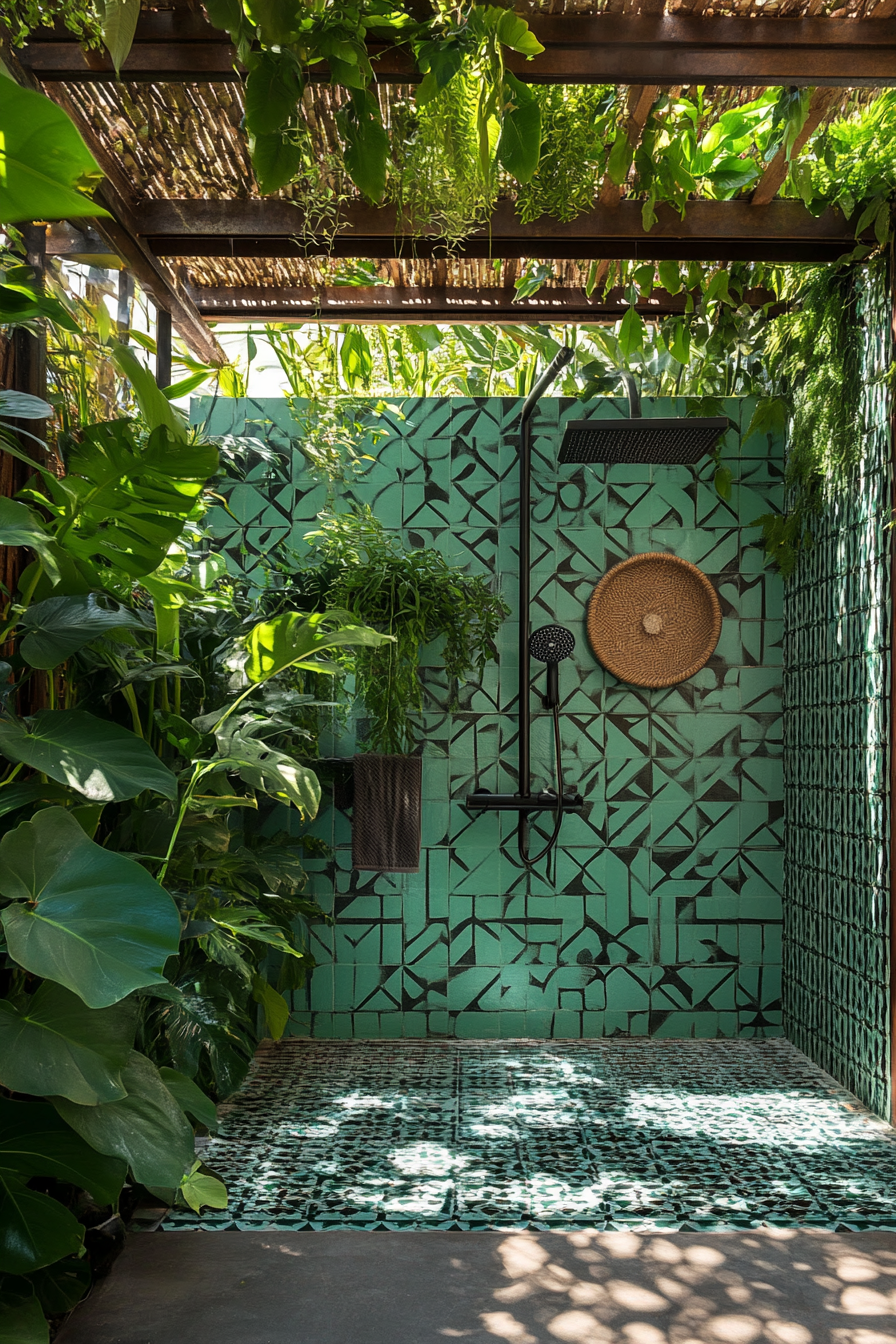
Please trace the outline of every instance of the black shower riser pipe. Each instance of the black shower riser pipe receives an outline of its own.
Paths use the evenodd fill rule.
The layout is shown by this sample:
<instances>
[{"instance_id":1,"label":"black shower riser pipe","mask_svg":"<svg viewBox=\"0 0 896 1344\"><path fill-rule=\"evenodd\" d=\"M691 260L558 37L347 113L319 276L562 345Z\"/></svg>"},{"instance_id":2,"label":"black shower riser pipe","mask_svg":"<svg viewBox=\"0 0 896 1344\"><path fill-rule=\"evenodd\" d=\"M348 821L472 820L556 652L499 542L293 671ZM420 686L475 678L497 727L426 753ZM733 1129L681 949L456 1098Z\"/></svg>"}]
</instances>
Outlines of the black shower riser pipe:
<instances>
[{"instance_id":1,"label":"black shower riser pipe","mask_svg":"<svg viewBox=\"0 0 896 1344\"><path fill-rule=\"evenodd\" d=\"M568 347L562 347L530 391L524 402L520 422L519 470L520 490L519 515L519 636L518 641L519 793L514 795L488 794L482 790L467 796L466 806L483 809L516 810L523 814L543 808L546 804L532 805L537 795L531 795L531 662L529 646L530 629L531 501L531 420L536 404L563 368L573 357L574 351ZM487 803L485 798L516 798L516 805ZM564 798L563 810L581 810L580 806L568 807ZM556 794L552 804L556 809Z\"/></svg>"}]
</instances>

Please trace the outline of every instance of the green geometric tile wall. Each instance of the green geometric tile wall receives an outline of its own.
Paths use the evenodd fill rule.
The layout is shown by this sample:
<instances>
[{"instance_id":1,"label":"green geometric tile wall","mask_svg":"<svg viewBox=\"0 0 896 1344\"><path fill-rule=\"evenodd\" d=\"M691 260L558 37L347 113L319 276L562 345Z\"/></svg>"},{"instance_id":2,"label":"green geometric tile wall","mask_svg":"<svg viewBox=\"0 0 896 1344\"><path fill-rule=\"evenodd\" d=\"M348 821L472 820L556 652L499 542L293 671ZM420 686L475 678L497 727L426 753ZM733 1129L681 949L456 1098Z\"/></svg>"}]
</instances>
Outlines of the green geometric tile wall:
<instances>
[{"instance_id":1,"label":"green geometric tile wall","mask_svg":"<svg viewBox=\"0 0 896 1344\"><path fill-rule=\"evenodd\" d=\"M838 502L820 519L814 548L800 559L795 576L784 586L785 781L786 806L784 983L785 1035L885 1119L890 1115L889 1017L889 825L890 608L889 573L891 474L886 390L872 379L888 362L888 314L870 312L869 330L866 455L849 496Z\"/></svg>"},{"instance_id":2,"label":"green geometric tile wall","mask_svg":"<svg viewBox=\"0 0 896 1344\"><path fill-rule=\"evenodd\" d=\"M560 621L576 634L575 656L560 667L565 775L587 798L585 816L565 818L554 872L529 877L517 862L511 816L468 815L461 800L471 788L514 789L517 750L516 695L518 482L516 460L520 400L451 398L405 401L366 475L340 498L365 501L410 544L436 546L452 560L495 578L514 610L498 637L499 660L476 685L462 686L455 713L438 667L427 666L424 724L424 850L420 873L403 876L352 872L349 819L329 804L313 825L334 852L311 873L311 889L336 922L314 929L315 969L306 1001L296 1003L295 1032L317 1036L595 1037L614 1034L717 1037L780 1035L782 834L781 583L763 567L750 522L782 499L782 442L731 431L724 454L735 475L730 501L722 501L711 484L711 467L559 468L556 453L565 420L627 414L622 400L604 399L586 409L570 399L542 400L534 421L532 624ZM649 691L621 684L595 662L584 635L584 607L595 583L615 562L647 550L672 552L698 564L717 587L723 611L722 638L707 668L677 688ZM287 539L298 551L324 501L325 490L308 476L285 401L197 402L194 416L210 415L211 430L262 434L284 454L278 471L260 471L230 497L238 523L220 513L214 522L231 564L253 575L259 554ZM533 686L533 773L536 788L551 783L550 739L536 679ZM732 399L725 408L737 426L748 425L753 405ZM684 414L684 405L665 399L646 404L646 415ZM336 750L350 756L354 745L347 735Z\"/></svg>"}]
</instances>

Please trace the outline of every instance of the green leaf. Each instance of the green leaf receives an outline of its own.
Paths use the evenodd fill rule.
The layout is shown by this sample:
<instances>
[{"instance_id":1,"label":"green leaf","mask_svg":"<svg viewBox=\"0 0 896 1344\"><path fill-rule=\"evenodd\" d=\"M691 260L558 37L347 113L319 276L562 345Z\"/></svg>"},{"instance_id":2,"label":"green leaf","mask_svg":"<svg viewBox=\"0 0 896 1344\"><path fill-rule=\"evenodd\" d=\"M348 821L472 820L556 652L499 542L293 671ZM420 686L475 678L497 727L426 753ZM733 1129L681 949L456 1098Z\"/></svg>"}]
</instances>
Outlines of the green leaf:
<instances>
[{"instance_id":1,"label":"green leaf","mask_svg":"<svg viewBox=\"0 0 896 1344\"><path fill-rule=\"evenodd\" d=\"M386 182L386 168L389 151L389 136L382 122L375 99L370 98L371 107L365 103L364 110L359 112L355 102L337 114L337 122L345 140L344 161L346 169L354 185L373 203L378 203L384 195Z\"/></svg>"},{"instance_id":2,"label":"green leaf","mask_svg":"<svg viewBox=\"0 0 896 1344\"><path fill-rule=\"evenodd\" d=\"M203 0L206 13L210 24L215 27L233 34L240 28L243 18L243 12L240 0Z\"/></svg>"},{"instance_id":3,"label":"green leaf","mask_svg":"<svg viewBox=\"0 0 896 1344\"><path fill-rule=\"evenodd\" d=\"M507 70L504 76L504 86L505 108L497 154L500 164L521 183L529 182L537 170L541 151L542 129L540 104L531 90Z\"/></svg>"},{"instance_id":4,"label":"green leaf","mask_svg":"<svg viewBox=\"0 0 896 1344\"><path fill-rule=\"evenodd\" d=\"M142 414L150 430L164 426L178 444L187 444L187 430L183 420L159 387L153 375L137 358L132 348L123 344L116 344L111 347L109 355L119 372L131 383Z\"/></svg>"},{"instance_id":5,"label":"green leaf","mask_svg":"<svg viewBox=\"0 0 896 1344\"><path fill-rule=\"evenodd\" d=\"M252 64L245 83L245 124L248 131L255 135L272 134L279 131L295 112L303 91L303 81L300 68L293 56L287 52L260 51Z\"/></svg>"},{"instance_id":6,"label":"green leaf","mask_svg":"<svg viewBox=\"0 0 896 1344\"><path fill-rule=\"evenodd\" d=\"M40 1176L51 1176L86 1190L101 1204L115 1204L127 1173L122 1163L102 1154L74 1131L48 1102L13 1101L0 1098L0 1175L27 1179Z\"/></svg>"},{"instance_id":7,"label":"green leaf","mask_svg":"<svg viewBox=\"0 0 896 1344\"><path fill-rule=\"evenodd\" d=\"M0 1169L0 1258L8 1271L18 1273L33 1271L79 1251L83 1244L83 1227L56 1199L31 1189L22 1180L7 1174Z\"/></svg>"},{"instance_id":8,"label":"green leaf","mask_svg":"<svg viewBox=\"0 0 896 1344\"><path fill-rule=\"evenodd\" d=\"M538 41L530 29L526 20L509 10L505 10L501 15L497 25L497 36L504 45L530 58L543 52L545 48Z\"/></svg>"},{"instance_id":9,"label":"green leaf","mask_svg":"<svg viewBox=\"0 0 896 1344\"><path fill-rule=\"evenodd\" d=\"M234 734L222 742L222 754L218 768L236 771L247 784L282 802L293 804L305 818L314 818L319 807L321 792L317 775L290 756L257 739Z\"/></svg>"},{"instance_id":10,"label":"green leaf","mask_svg":"<svg viewBox=\"0 0 896 1344\"><path fill-rule=\"evenodd\" d=\"M101 606L94 594L52 597L31 606L24 614L20 627L24 634L18 651L30 666L40 669L52 669L86 645L114 630L127 627L142 628L143 622L126 608L118 606L111 608Z\"/></svg>"},{"instance_id":11,"label":"green leaf","mask_svg":"<svg viewBox=\"0 0 896 1344\"><path fill-rule=\"evenodd\" d=\"M109 566L136 579L158 570L196 506L208 478L218 469L218 452L212 445L186 442L160 423L146 439L137 436L133 422L121 420L88 425L68 451L66 477L46 482L53 506L60 515L60 542L69 553L96 573L96 586L100 585ZM159 392L159 399L167 406L166 398Z\"/></svg>"},{"instance_id":12,"label":"green leaf","mask_svg":"<svg viewBox=\"0 0 896 1344\"><path fill-rule=\"evenodd\" d=\"M91 1284L91 1271L89 1262L85 1259L72 1257L31 1273L27 1281L32 1285L38 1301L47 1315L61 1315L69 1311L83 1298Z\"/></svg>"},{"instance_id":13,"label":"green leaf","mask_svg":"<svg viewBox=\"0 0 896 1344\"><path fill-rule=\"evenodd\" d=\"M674 295L679 293L683 287L683 283L678 262L666 260L659 263L658 271L660 284L668 293Z\"/></svg>"},{"instance_id":14,"label":"green leaf","mask_svg":"<svg viewBox=\"0 0 896 1344\"><path fill-rule=\"evenodd\" d=\"M783 400L778 397L758 399L752 418L743 436L744 445L755 434L781 436L785 433L787 422L787 409Z\"/></svg>"},{"instance_id":15,"label":"green leaf","mask_svg":"<svg viewBox=\"0 0 896 1344\"><path fill-rule=\"evenodd\" d=\"M368 386L373 369L373 359L369 341L359 326L349 326L345 330L340 350L340 362L344 373L349 384L364 387Z\"/></svg>"},{"instance_id":16,"label":"green leaf","mask_svg":"<svg viewBox=\"0 0 896 1344\"><path fill-rule=\"evenodd\" d=\"M244 670L250 681L260 683L293 666L309 671L322 670L315 657L324 651L338 647L361 646L376 647L393 641L391 637L355 623L355 618L345 611L332 610L327 612L309 615L297 612L287 612L256 626L245 641L249 656Z\"/></svg>"},{"instance_id":17,"label":"green leaf","mask_svg":"<svg viewBox=\"0 0 896 1344\"><path fill-rule=\"evenodd\" d=\"M58 581L59 571L52 539L45 525L38 515L22 502L6 498L0 498L0 545L13 548L26 547L35 551L41 559L48 574L53 581Z\"/></svg>"},{"instance_id":18,"label":"green leaf","mask_svg":"<svg viewBox=\"0 0 896 1344\"><path fill-rule=\"evenodd\" d=\"M26 419L39 420L52 416L53 410L49 403L41 398L26 393L8 389L0 389L0 414L18 419Z\"/></svg>"},{"instance_id":19,"label":"green leaf","mask_svg":"<svg viewBox=\"0 0 896 1344\"><path fill-rule=\"evenodd\" d=\"M0 223L35 220L54 220L89 216L108 217L108 213L77 188L90 179L98 181L101 175L97 164L77 130L63 110L43 95L19 85L0 72Z\"/></svg>"},{"instance_id":20,"label":"green leaf","mask_svg":"<svg viewBox=\"0 0 896 1344\"><path fill-rule=\"evenodd\" d=\"M76 993L91 1008L104 1008L119 1001L134 989L164 981L162 969L167 958L177 951L181 923L175 905L166 891L137 863L90 841L76 819L58 807L38 812L32 821L22 823L0 839L0 894L12 903L0 914L11 957L28 971L54 981Z\"/></svg>"},{"instance_id":21,"label":"green leaf","mask_svg":"<svg viewBox=\"0 0 896 1344\"><path fill-rule=\"evenodd\" d=\"M104 43L112 59L116 74L120 76L120 69L130 51L134 38L142 0L102 0L101 13L104 7L102 35Z\"/></svg>"},{"instance_id":22,"label":"green leaf","mask_svg":"<svg viewBox=\"0 0 896 1344\"><path fill-rule=\"evenodd\" d=\"M136 1005L128 1000L104 1009L88 1009L79 997L52 981L46 981L28 998L16 1002L0 1000L0 1082L11 1091L41 1096L61 1095L86 1106L121 1099L125 1094L120 1075L133 1046L137 1017Z\"/></svg>"},{"instance_id":23,"label":"green leaf","mask_svg":"<svg viewBox=\"0 0 896 1344\"><path fill-rule=\"evenodd\" d=\"M726 501L730 500L732 492L732 485L733 477L731 469L721 465L716 471L714 475L714 486L720 498Z\"/></svg>"},{"instance_id":24,"label":"green leaf","mask_svg":"<svg viewBox=\"0 0 896 1344\"><path fill-rule=\"evenodd\" d=\"M253 980L253 998L263 1008L268 1033L273 1040L281 1040L290 1018L290 1010L285 998L272 987L264 975L254 975Z\"/></svg>"},{"instance_id":25,"label":"green leaf","mask_svg":"<svg viewBox=\"0 0 896 1344\"><path fill-rule=\"evenodd\" d=\"M266 195L275 192L293 180L301 169L303 162L303 150L293 140L278 133L249 136L250 155L260 193Z\"/></svg>"},{"instance_id":26,"label":"green leaf","mask_svg":"<svg viewBox=\"0 0 896 1344\"><path fill-rule=\"evenodd\" d=\"M626 311L621 323L618 338L623 355L626 360L630 359L631 355L644 349L645 329L643 320L634 306L630 306Z\"/></svg>"},{"instance_id":27,"label":"green leaf","mask_svg":"<svg viewBox=\"0 0 896 1344\"><path fill-rule=\"evenodd\" d=\"M267 47L284 45L290 41L298 25L298 6L294 0L246 0L245 7L251 21L257 25L262 45Z\"/></svg>"},{"instance_id":28,"label":"green leaf","mask_svg":"<svg viewBox=\"0 0 896 1344\"><path fill-rule=\"evenodd\" d=\"M218 1125L217 1109L213 1101L198 1086L194 1081L179 1071L162 1066L159 1071L161 1079L182 1110L207 1128L210 1132L216 1132Z\"/></svg>"},{"instance_id":29,"label":"green leaf","mask_svg":"<svg viewBox=\"0 0 896 1344\"><path fill-rule=\"evenodd\" d=\"M684 321L677 320L665 325L662 330L664 340L671 356L680 363L685 365L689 362L691 337L688 325Z\"/></svg>"},{"instance_id":30,"label":"green leaf","mask_svg":"<svg viewBox=\"0 0 896 1344\"><path fill-rule=\"evenodd\" d=\"M194 757L203 747L208 740L207 735L198 731L188 721L173 713L157 710L155 714L155 720L169 744L187 759Z\"/></svg>"},{"instance_id":31,"label":"green leaf","mask_svg":"<svg viewBox=\"0 0 896 1344\"><path fill-rule=\"evenodd\" d=\"M202 1168L202 1163L196 1163L193 1170L185 1177L180 1186L180 1192L191 1209L198 1214L203 1207L222 1209L228 1206L228 1195L226 1187L220 1179Z\"/></svg>"},{"instance_id":32,"label":"green leaf","mask_svg":"<svg viewBox=\"0 0 896 1344\"><path fill-rule=\"evenodd\" d=\"M31 1299L0 1310L0 1344L49 1344L49 1327L37 1298Z\"/></svg>"},{"instance_id":33,"label":"green leaf","mask_svg":"<svg viewBox=\"0 0 896 1344\"><path fill-rule=\"evenodd\" d=\"M610 152L607 167L607 172L611 180L615 185L620 186L624 184L630 170L634 154L634 147L629 140L627 132L624 127L618 131Z\"/></svg>"},{"instance_id":34,"label":"green leaf","mask_svg":"<svg viewBox=\"0 0 896 1344\"><path fill-rule=\"evenodd\" d=\"M0 751L13 761L21 762L76 790L94 802L125 801L148 789L173 799L177 792L177 779L142 739L123 727L80 710L41 710L29 720L0 719Z\"/></svg>"},{"instance_id":35,"label":"green leaf","mask_svg":"<svg viewBox=\"0 0 896 1344\"><path fill-rule=\"evenodd\" d=\"M163 1082L154 1064L139 1052L132 1052L129 1062L121 1075L128 1095L121 1101L90 1107L59 1098L53 1101L60 1115L75 1132L100 1153L116 1156L126 1162L137 1181L150 1186L179 1186L185 1173L190 1170L195 1159L193 1131L181 1108Z\"/></svg>"},{"instance_id":36,"label":"green leaf","mask_svg":"<svg viewBox=\"0 0 896 1344\"><path fill-rule=\"evenodd\" d=\"M0 1258L6 1271L19 1274L31 1272L79 1251L83 1240L83 1228L66 1208L48 1196L28 1188L25 1183L33 1176L50 1176L88 1190L100 1204L115 1204L127 1172L123 1164L102 1155L70 1129L50 1104L1 1100L0 1105Z\"/></svg>"}]
</instances>

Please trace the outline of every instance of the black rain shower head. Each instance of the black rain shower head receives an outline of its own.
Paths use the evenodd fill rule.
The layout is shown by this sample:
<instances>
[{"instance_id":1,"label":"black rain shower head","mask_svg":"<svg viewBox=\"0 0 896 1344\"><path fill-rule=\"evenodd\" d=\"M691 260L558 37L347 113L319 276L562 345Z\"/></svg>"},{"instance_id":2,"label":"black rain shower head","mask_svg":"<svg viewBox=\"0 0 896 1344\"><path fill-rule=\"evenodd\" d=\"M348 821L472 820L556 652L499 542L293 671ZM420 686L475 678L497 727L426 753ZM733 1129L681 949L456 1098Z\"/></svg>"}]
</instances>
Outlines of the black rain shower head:
<instances>
[{"instance_id":1,"label":"black rain shower head","mask_svg":"<svg viewBox=\"0 0 896 1344\"><path fill-rule=\"evenodd\" d=\"M634 380L630 374L620 372L620 380L625 382L629 397L630 415L629 419L576 421L567 425L560 449L560 464L611 464L620 463L667 465L692 464L713 450L729 423L726 417L644 419L641 415L640 400Z\"/></svg>"},{"instance_id":2,"label":"black rain shower head","mask_svg":"<svg viewBox=\"0 0 896 1344\"><path fill-rule=\"evenodd\" d=\"M571 631L562 626L551 624L537 629L529 638L529 651L531 656L549 665L556 664L570 656L575 648L575 638Z\"/></svg>"}]
</instances>

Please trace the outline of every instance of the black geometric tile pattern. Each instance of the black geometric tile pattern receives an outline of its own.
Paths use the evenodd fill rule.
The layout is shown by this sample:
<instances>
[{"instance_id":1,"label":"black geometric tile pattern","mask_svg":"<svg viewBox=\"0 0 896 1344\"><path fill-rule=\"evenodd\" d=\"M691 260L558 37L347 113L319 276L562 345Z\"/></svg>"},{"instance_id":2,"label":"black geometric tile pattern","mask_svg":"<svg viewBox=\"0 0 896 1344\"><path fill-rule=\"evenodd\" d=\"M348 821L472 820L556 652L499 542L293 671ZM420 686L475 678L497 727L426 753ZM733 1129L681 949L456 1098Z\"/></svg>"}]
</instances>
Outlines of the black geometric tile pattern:
<instances>
[{"instance_id":1,"label":"black geometric tile pattern","mask_svg":"<svg viewBox=\"0 0 896 1344\"><path fill-rule=\"evenodd\" d=\"M890 1115L889 825L890 653L891 594L889 582L892 479L888 397L879 377L889 363L889 317L885 297L872 291L867 323L866 456L851 490L820 518L814 545L787 586L784 605L785 689L785 792L788 829L785 857L785 1024L789 1038L881 1115Z\"/></svg>"},{"instance_id":2,"label":"black geometric tile pattern","mask_svg":"<svg viewBox=\"0 0 896 1344\"><path fill-rule=\"evenodd\" d=\"M566 623L576 635L576 654L560 668L565 779L585 794L586 813L566 818L552 871L528 876L515 855L513 816L468 814L461 800L474 787L515 790L517 750L518 399L406 400L387 437L368 447L375 460L344 496L370 504L383 523L498 583L514 611L497 636L498 658L479 683L450 688L432 650L425 653L423 866L419 875L385 876L350 871L350 819L327 804L312 827L333 848L333 858L313 864L311 891L337 923L313 930L317 966L308 991L296 995L292 1032L320 1037L570 1038L654 1034L683 1037L762 1036L781 1033L781 879L782 873L781 584L762 564L752 519L781 502L782 443L731 431L723 451L735 477L730 501L721 501L712 485L710 462L694 467L560 468L556 453L565 422L584 415L580 402L545 398L534 419L532 624ZM585 604L604 570L633 553L669 550L701 566L718 590L724 619L719 647L705 668L682 686L649 692L619 683L595 662L584 633ZM326 494L308 474L286 401L219 401L212 410L213 430L264 434L283 454L281 467L261 472L234 492L232 512L213 519L220 544L234 568L257 575L257 555L287 541L300 553ZM536 675L532 688L535 787L553 783L551 737ZM350 757L362 720L327 745ZM725 407L736 426L748 424L753 405L733 400ZM683 405L660 399L644 408L658 417L684 411ZM624 402L605 400L585 412L620 415Z\"/></svg>"},{"instance_id":3,"label":"black geometric tile pattern","mask_svg":"<svg viewBox=\"0 0 896 1344\"><path fill-rule=\"evenodd\" d=\"M751 1228L896 1229L896 1133L855 1098L784 1039L756 1041L628 1040L576 1041L292 1041L262 1049L246 1086L224 1110L221 1134L210 1142L206 1158L228 1185L230 1201L226 1211L170 1214L164 1226L171 1229L420 1230L548 1229L573 1228L719 1231Z\"/></svg>"}]
</instances>

